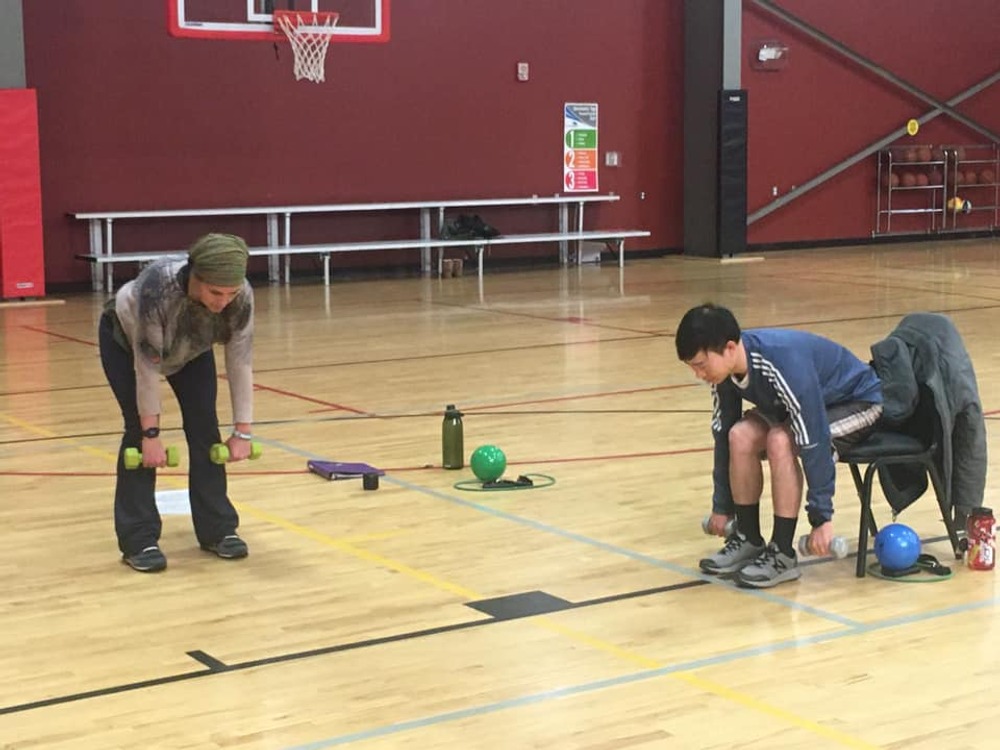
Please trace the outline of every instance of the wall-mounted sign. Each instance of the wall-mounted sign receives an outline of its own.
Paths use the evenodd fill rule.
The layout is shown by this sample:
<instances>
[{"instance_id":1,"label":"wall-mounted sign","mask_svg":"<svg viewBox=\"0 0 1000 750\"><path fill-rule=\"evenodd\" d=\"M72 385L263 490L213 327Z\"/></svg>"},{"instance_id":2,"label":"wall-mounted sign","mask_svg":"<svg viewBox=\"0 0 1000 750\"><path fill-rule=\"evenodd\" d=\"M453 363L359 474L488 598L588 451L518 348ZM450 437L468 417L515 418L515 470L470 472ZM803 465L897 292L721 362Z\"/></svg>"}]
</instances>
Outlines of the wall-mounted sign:
<instances>
[{"instance_id":1,"label":"wall-mounted sign","mask_svg":"<svg viewBox=\"0 0 1000 750\"><path fill-rule=\"evenodd\" d=\"M598 192L598 103L567 103L564 105L563 184L564 192Z\"/></svg>"}]
</instances>

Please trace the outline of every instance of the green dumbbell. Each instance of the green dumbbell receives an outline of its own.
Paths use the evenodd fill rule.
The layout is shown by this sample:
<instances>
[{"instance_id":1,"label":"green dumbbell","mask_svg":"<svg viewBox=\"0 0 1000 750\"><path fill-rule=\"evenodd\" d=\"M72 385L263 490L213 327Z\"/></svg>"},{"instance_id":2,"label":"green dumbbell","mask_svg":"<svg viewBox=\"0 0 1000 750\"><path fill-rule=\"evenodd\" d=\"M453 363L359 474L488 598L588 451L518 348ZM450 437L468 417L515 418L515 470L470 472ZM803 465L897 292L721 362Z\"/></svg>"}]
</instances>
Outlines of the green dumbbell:
<instances>
[{"instance_id":1,"label":"green dumbbell","mask_svg":"<svg viewBox=\"0 0 1000 750\"><path fill-rule=\"evenodd\" d=\"M230 456L228 446L224 443L215 443L210 450L210 458L213 463L218 464L224 464L228 461ZM263 450L262 445L258 442L252 440L249 458L255 460L261 457Z\"/></svg>"},{"instance_id":2,"label":"green dumbbell","mask_svg":"<svg viewBox=\"0 0 1000 750\"><path fill-rule=\"evenodd\" d=\"M123 458L125 468L129 470L133 470L142 466L142 455L137 448L125 448ZM176 446L166 446L167 467L175 467L179 466L180 460L179 451Z\"/></svg>"}]
</instances>

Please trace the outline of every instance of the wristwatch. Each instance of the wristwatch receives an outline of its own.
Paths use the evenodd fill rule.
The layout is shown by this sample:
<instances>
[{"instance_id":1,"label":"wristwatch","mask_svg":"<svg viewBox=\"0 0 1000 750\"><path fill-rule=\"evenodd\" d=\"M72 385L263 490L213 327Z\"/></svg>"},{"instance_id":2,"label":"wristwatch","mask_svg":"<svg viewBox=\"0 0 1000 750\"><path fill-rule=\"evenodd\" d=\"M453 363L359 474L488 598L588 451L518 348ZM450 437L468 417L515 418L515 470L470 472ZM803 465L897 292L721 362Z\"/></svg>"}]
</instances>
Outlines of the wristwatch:
<instances>
[{"instance_id":1,"label":"wristwatch","mask_svg":"<svg viewBox=\"0 0 1000 750\"><path fill-rule=\"evenodd\" d=\"M159 427L151 427L143 430L142 434L144 438L154 439L159 437L160 431Z\"/></svg>"},{"instance_id":2,"label":"wristwatch","mask_svg":"<svg viewBox=\"0 0 1000 750\"><path fill-rule=\"evenodd\" d=\"M252 440L253 436L251 433L245 433L234 429L232 432L232 436L236 437L240 439L249 441Z\"/></svg>"}]
</instances>

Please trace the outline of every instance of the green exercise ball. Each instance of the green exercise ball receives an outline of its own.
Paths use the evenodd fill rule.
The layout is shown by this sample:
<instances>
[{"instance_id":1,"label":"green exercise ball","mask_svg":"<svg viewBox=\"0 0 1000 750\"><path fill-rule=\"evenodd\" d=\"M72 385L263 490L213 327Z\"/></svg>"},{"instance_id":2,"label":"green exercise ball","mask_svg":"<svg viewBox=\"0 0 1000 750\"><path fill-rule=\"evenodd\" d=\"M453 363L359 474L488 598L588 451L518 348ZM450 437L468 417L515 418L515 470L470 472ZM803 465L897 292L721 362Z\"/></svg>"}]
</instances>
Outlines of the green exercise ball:
<instances>
[{"instance_id":1,"label":"green exercise ball","mask_svg":"<svg viewBox=\"0 0 1000 750\"><path fill-rule=\"evenodd\" d=\"M470 464L473 472L478 479L483 482L489 482L499 479L503 474L506 468L506 456L500 448L494 445L484 445L475 449L471 456Z\"/></svg>"}]
</instances>

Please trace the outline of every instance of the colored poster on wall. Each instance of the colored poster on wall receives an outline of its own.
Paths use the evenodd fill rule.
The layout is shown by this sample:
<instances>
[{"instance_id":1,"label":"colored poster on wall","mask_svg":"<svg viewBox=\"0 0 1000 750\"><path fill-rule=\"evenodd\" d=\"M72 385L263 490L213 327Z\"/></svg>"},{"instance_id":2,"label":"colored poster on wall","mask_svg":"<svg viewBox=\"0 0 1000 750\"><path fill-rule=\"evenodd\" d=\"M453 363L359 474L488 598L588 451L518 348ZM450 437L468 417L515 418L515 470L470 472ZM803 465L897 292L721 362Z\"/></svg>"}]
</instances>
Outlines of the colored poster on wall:
<instances>
[{"instance_id":1,"label":"colored poster on wall","mask_svg":"<svg viewBox=\"0 0 1000 750\"><path fill-rule=\"evenodd\" d=\"M598 103L565 103L564 108L564 139L563 150L564 154L563 185L565 192L597 192L598 185Z\"/></svg>"}]
</instances>

